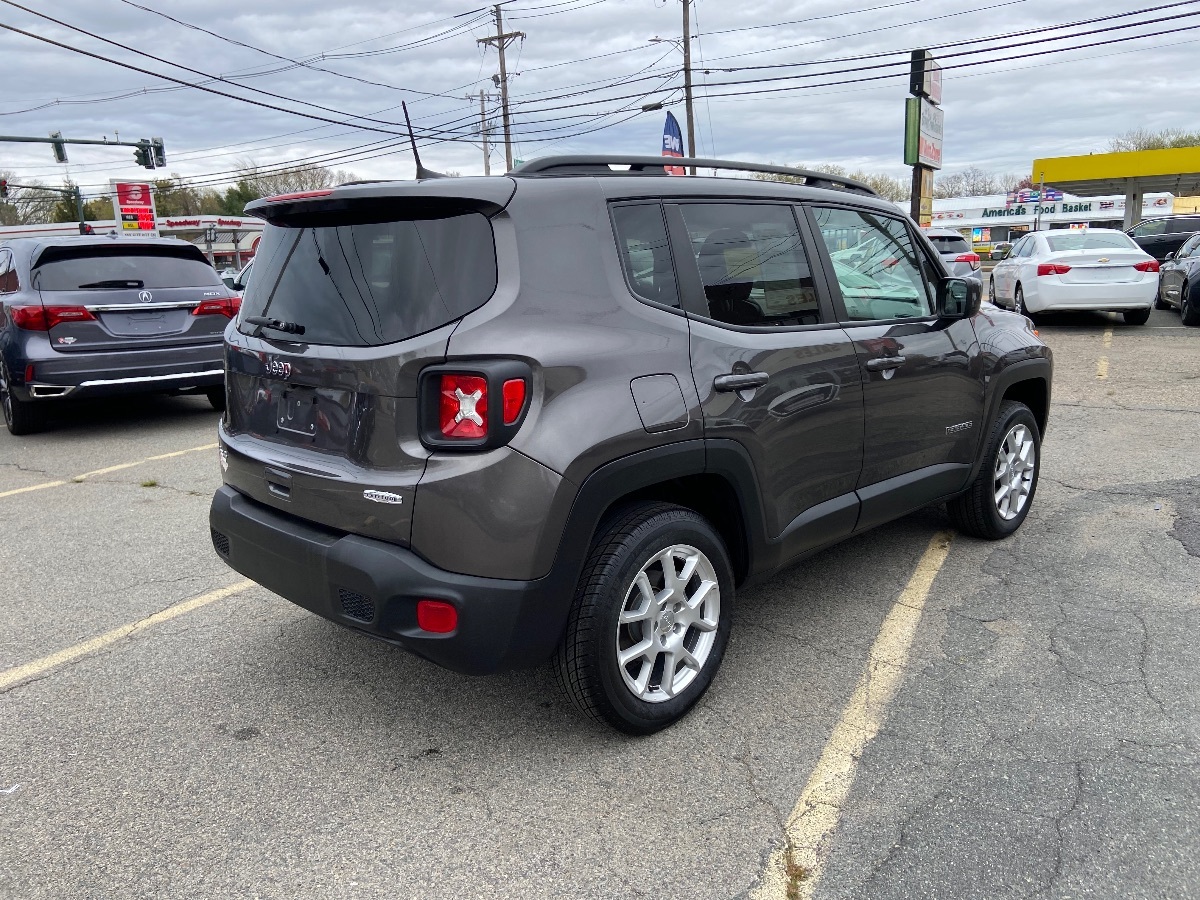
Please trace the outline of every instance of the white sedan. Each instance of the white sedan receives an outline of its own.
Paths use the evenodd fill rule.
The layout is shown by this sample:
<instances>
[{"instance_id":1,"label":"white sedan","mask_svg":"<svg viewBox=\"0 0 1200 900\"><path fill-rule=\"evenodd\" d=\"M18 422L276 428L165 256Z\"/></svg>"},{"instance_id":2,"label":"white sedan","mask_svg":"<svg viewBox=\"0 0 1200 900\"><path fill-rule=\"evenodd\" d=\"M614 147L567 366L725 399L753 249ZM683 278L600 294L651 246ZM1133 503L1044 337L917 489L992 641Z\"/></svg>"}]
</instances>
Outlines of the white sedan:
<instances>
[{"instance_id":1,"label":"white sedan","mask_svg":"<svg viewBox=\"0 0 1200 900\"><path fill-rule=\"evenodd\" d=\"M1159 263L1120 230L1098 229L1031 232L1015 243L1005 258L997 263L990 276L988 295L992 302L1025 314L1082 310L1121 311L1127 324L1140 325L1147 321L1158 290Z\"/></svg>"}]
</instances>

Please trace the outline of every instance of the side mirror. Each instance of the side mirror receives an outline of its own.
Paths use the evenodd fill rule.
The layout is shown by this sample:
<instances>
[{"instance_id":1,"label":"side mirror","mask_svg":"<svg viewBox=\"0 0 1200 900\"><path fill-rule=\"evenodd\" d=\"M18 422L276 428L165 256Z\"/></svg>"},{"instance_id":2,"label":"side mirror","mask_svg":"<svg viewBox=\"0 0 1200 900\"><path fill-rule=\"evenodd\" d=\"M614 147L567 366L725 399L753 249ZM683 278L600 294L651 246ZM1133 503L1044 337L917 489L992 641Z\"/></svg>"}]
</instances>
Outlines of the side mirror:
<instances>
[{"instance_id":1,"label":"side mirror","mask_svg":"<svg viewBox=\"0 0 1200 900\"><path fill-rule=\"evenodd\" d=\"M237 280L231 279L232 283L228 286L233 290L239 292L244 292L246 286L242 282Z\"/></svg>"},{"instance_id":2,"label":"side mirror","mask_svg":"<svg viewBox=\"0 0 1200 900\"><path fill-rule=\"evenodd\" d=\"M235 289L236 279L232 276L222 276L221 279L227 288Z\"/></svg>"},{"instance_id":3,"label":"side mirror","mask_svg":"<svg viewBox=\"0 0 1200 900\"><path fill-rule=\"evenodd\" d=\"M939 318L950 319L960 319L972 317L979 311L982 299L982 282L969 279L946 277L939 286L936 312Z\"/></svg>"},{"instance_id":4,"label":"side mirror","mask_svg":"<svg viewBox=\"0 0 1200 900\"><path fill-rule=\"evenodd\" d=\"M993 260L1001 260L1006 259L1009 255L1011 248L998 248L1000 249L993 250L991 255Z\"/></svg>"},{"instance_id":5,"label":"side mirror","mask_svg":"<svg viewBox=\"0 0 1200 900\"><path fill-rule=\"evenodd\" d=\"M1164 261L1169 261L1175 258L1175 252L1171 251L1166 254Z\"/></svg>"}]
</instances>

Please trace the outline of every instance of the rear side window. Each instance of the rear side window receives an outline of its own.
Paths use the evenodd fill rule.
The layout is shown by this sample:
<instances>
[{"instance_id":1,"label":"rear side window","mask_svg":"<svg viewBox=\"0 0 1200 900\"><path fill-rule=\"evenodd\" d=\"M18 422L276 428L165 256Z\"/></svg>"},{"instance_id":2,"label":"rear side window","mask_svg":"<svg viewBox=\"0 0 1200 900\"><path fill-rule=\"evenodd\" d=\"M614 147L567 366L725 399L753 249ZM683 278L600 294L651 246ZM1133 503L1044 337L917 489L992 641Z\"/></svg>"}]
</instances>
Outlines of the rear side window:
<instances>
[{"instance_id":1,"label":"rear side window","mask_svg":"<svg viewBox=\"0 0 1200 900\"><path fill-rule=\"evenodd\" d=\"M480 213L467 213L438 218L359 224L266 227L243 302L241 321L247 316L266 316L303 325L305 343L347 346L372 346L400 341L442 326L481 306L495 292L497 281L495 248L490 221ZM253 326L239 325L248 332Z\"/></svg>"},{"instance_id":2,"label":"rear side window","mask_svg":"<svg viewBox=\"0 0 1200 900\"><path fill-rule=\"evenodd\" d=\"M198 251L179 253L167 248L128 248L102 246L98 247L50 247L43 251L32 274L32 286L43 291L62 291L142 288L157 289L180 287L225 287L216 272Z\"/></svg>"},{"instance_id":3,"label":"rear side window","mask_svg":"<svg viewBox=\"0 0 1200 900\"><path fill-rule=\"evenodd\" d=\"M1200 218L1192 217L1167 220L1169 224L1167 230L1171 233L1189 233L1195 231L1200 230Z\"/></svg>"},{"instance_id":4,"label":"rear side window","mask_svg":"<svg viewBox=\"0 0 1200 900\"><path fill-rule=\"evenodd\" d=\"M729 324L755 326L791 326L820 323L817 295L809 263L791 206L767 204L697 203L680 205L712 319Z\"/></svg>"},{"instance_id":5,"label":"rear side window","mask_svg":"<svg viewBox=\"0 0 1200 900\"><path fill-rule=\"evenodd\" d=\"M612 212L620 257L630 289L642 299L672 307L679 307L679 300L662 210L658 203L614 206Z\"/></svg>"},{"instance_id":6,"label":"rear side window","mask_svg":"<svg viewBox=\"0 0 1200 900\"><path fill-rule=\"evenodd\" d=\"M1140 249L1135 242L1123 233L1098 234L1079 231L1050 235L1045 237L1051 251L1056 252L1078 250L1101 249Z\"/></svg>"},{"instance_id":7,"label":"rear side window","mask_svg":"<svg viewBox=\"0 0 1200 900\"><path fill-rule=\"evenodd\" d=\"M928 237L935 248L940 254L959 253L969 252L972 249L964 237L958 236L929 235Z\"/></svg>"}]
</instances>

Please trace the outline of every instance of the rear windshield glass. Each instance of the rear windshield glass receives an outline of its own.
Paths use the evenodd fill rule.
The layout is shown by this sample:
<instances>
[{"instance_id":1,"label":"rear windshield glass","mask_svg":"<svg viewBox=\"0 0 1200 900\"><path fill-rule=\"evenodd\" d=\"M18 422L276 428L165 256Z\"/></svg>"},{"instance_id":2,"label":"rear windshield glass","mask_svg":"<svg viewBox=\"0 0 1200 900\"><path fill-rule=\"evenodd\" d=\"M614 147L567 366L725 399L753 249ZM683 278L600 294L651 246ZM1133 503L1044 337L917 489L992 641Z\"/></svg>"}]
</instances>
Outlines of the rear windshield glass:
<instances>
[{"instance_id":1,"label":"rear windshield glass","mask_svg":"<svg viewBox=\"0 0 1200 900\"><path fill-rule=\"evenodd\" d=\"M1138 249L1137 244L1124 234L1118 233L1110 233L1106 234L1076 232L1057 235L1047 236L1046 239L1051 251L1062 251L1096 249Z\"/></svg>"},{"instance_id":2,"label":"rear windshield glass","mask_svg":"<svg viewBox=\"0 0 1200 900\"><path fill-rule=\"evenodd\" d=\"M143 248L143 252L122 252L122 248L101 247L94 250L73 248L65 255L55 247L43 252L33 274L33 286L43 291L101 290L134 288L159 289L177 287L224 287L214 269L195 251L195 257L162 251L146 252L151 248Z\"/></svg>"},{"instance_id":3,"label":"rear windshield glass","mask_svg":"<svg viewBox=\"0 0 1200 900\"><path fill-rule=\"evenodd\" d=\"M943 254L968 252L971 248L965 238L952 236L942 236L930 235L929 239L938 252Z\"/></svg>"},{"instance_id":4,"label":"rear windshield glass","mask_svg":"<svg viewBox=\"0 0 1200 900\"><path fill-rule=\"evenodd\" d=\"M255 329L244 321L247 316L266 316L304 326L304 343L347 346L371 346L399 341L438 328L479 307L494 293L497 281L495 251L490 221L480 213L468 213L444 217L381 223L290 227L271 225L266 227L243 302L239 328L246 333ZM263 332L279 339L280 333Z\"/></svg>"}]
</instances>

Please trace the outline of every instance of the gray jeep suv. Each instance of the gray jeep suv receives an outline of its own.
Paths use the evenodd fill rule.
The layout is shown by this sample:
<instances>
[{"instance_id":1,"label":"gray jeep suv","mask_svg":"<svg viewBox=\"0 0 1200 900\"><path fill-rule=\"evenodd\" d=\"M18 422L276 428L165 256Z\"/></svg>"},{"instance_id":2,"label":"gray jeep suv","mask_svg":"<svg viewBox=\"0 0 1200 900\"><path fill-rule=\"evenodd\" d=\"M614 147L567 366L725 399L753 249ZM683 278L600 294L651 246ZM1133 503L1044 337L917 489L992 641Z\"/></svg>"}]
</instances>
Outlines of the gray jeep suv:
<instances>
[{"instance_id":1,"label":"gray jeep suv","mask_svg":"<svg viewBox=\"0 0 1200 900\"><path fill-rule=\"evenodd\" d=\"M269 221L240 314L226 332L227 409L219 430L223 484L211 502L213 546L229 566L315 613L462 672L480 674L553 660L565 691L585 713L629 733L652 733L682 716L701 697L719 666L729 638L734 592L840 540L930 504L946 502L953 521L971 534L996 540L1014 532L1030 510L1050 399L1051 355L1024 317L980 304L978 283L947 277L935 250L906 217L857 182L812 172L698 159L698 167L783 172L807 183L665 176L661 158L553 157L530 162L503 176L369 183L254 202L247 210Z\"/></svg>"}]
</instances>

